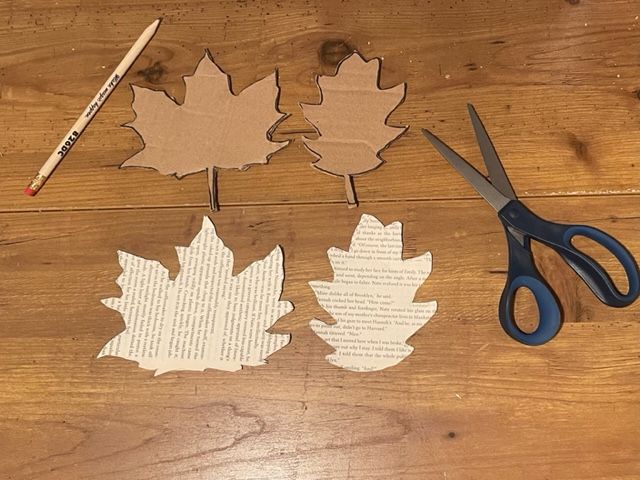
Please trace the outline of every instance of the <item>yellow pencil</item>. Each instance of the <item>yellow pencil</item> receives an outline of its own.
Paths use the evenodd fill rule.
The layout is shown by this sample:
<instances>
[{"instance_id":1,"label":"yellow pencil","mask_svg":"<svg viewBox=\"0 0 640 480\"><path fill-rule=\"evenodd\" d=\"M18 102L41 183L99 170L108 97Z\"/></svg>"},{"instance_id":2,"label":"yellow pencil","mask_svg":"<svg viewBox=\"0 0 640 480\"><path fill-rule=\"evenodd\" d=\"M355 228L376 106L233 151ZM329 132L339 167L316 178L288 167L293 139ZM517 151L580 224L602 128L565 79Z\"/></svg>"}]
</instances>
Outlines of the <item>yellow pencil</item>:
<instances>
[{"instance_id":1,"label":"yellow pencil","mask_svg":"<svg viewBox=\"0 0 640 480\"><path fill-rule=\"evenodd\" d=\"M159 26L161 19L159 18L146 28L130 49L111 75L106 81L81 115L74 124L24 191L28 196L33 196L39 191L61 161L66 155L106 100L153 37Z\"/></svg>"}]
</instances>

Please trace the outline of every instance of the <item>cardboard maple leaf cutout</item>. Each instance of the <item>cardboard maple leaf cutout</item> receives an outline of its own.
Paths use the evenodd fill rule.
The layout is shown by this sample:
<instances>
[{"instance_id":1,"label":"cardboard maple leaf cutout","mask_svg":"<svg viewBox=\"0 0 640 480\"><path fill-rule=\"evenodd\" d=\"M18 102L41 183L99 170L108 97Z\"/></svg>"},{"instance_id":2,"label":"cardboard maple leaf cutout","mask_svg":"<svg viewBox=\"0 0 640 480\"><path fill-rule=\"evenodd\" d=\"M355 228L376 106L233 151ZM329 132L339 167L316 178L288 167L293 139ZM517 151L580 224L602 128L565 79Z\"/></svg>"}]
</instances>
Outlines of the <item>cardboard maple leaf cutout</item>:
<instances>
[{"instance_id":1,"label":"cardboard maple leaf cutout","mask_svg":"<svg viewBox=\"0 0 640 480\"><path fill-rule=\"evenodd\" d=\"M209 368L231 371L239 370L244 365L254 366L264 364L267 357L290 342L290 334L271 334L266 331L282 316L294 310L289 301L280 301L284 277L282 249L277 245L265 259L253 263L238 275L233 277L233 254L216 234L215 227L208 218L204 216L202 228L188 247L176 247L181 270L174 281L169 278L169 272L162 264L120 251L118 255L123 271L116 281L123 291L122 297L102 300L106 306L121 313L127 328L107 343L98 356L116 356L136 361L141 368L156 370L156 375L173 370L202 370Z\"/></svg>"},{"instance_id":2,"label":"cardboard maple leaf cutout","mask_svg":"<svg viewBox=\"0 0 640 480\"><path fill-rule=\"evenodd\" d=\"M326 357L330 363L349 370L358 371L369 371L380 370L397 364L410 354L414 348L405 343L417 330L427 323L436 311L437 302L413 303L415 292L430 274L432 261L430 252L407 260L402 260L402 225L399 221L385 226L373 216L363 215L353 235L348 253L336 248L329 249L328 254L334 273L334 282L318 281L309 282L320 304L336 321L332 326L315 319L309 323L313 331L336 350Z\"/></svg>"},{"instance_id":3,"label":"cardboard maple leaf cutout","mask_svg":"<svg viewBox=\"0 0 640 480\"><path fill-rule=\"evenodd\" d=\"M178 178L205 170L208 174L211 210L218 210L217 193L217 168L234 168L245 170L252 164L266 164L273 153L286 146L288 142L272 142L271 137L276 127L287 116L277 110L279 91L276 72L249 86L237 96L232 93L229 78L215 63L207 50L192 76L184 76L186 91L184 101L181 105L162 91L157 91L133 85L134 99L132 107L136 114L134 121L126 125L136 131L144 141L144 148L122 164L122 167L136 166L153 168L165 175L174 175Z\"/></svg>"},{"instance_id":4,"label":"cardboard maple leaf cutout","mask_svg":"<svg viewBox=\"0 0 640 480\"><path fill-rule=\"evenodd\" d=\"M407 127L403 126L396 127L386 125L387 118L404 99L406 85L403 83L387 89L379 89L380 59L375 58L367 62L356 52L339 63L336 76L317 76L317 83L321 92L321 100L319 104L301 104L306 120L310 122L320 135L317 139L303 138L304 144L318 160L311 165L326 173L343 177L349 206L356 207L357 203L352 176L365 173L378 167L384 162L379 153L388 147L390 143L406 131Z\"/></svg>"}]
</instances>

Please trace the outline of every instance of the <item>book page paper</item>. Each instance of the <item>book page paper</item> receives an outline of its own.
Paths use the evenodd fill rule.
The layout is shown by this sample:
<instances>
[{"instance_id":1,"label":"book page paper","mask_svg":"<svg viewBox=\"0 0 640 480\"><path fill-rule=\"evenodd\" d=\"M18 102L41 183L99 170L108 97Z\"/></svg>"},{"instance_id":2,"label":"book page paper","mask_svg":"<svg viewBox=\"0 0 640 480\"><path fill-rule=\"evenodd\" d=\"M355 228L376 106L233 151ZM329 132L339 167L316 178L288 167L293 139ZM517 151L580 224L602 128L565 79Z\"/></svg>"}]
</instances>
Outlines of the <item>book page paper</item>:
<instances>
[{"instance_id":1,"label":"book page paper","mask_svg":"<svg viewBox=\"0 0 640 480\"><path fill-rule=\"evenodd\" d=\"M202 370L209 368L231 371L238 370L244 365L261 365L269 355L283 347L289 342L291 336L266 332L279 318L294 309L290 302L280 300L284 275L282 249L278 246L264 259L253 263L237 276L232 277L233 255L216 234L213 223L205 216L202 229L189 247L176 247L181 269L175 280L170 279L166 268L158 262L149 260L124 252L117 252L123 271L117 281L124 294L119 298L112 298L102 301L106 306L120 312L126 324L126 329L105 345L98 356L117 356L137 361L142 368L153 369L159 374L172 370Z\"/></svg>"},{"instance_id":2,"label":"book page paper","mask_svg":"<svg viewBox=\"0 0 640 480\"><path fill-rule=\"evenodd\" d=\"M311 328L336 351L326 357L330 363L352 371L370 371L383 369L399 363L414 350L405 342L434 315L437 306L436 302L418 303L413 302L415 292L431 273L432 255L428 253L406 260L402 260L402 225L398 222L385 226L373 216L363 215L353 235L349 251L331 248L328 254L334 273L333 282L315 281L310 283L321 306L335 319L336 323L329 325L316 319L311 321Z\"/></svg>"}]
</instances>

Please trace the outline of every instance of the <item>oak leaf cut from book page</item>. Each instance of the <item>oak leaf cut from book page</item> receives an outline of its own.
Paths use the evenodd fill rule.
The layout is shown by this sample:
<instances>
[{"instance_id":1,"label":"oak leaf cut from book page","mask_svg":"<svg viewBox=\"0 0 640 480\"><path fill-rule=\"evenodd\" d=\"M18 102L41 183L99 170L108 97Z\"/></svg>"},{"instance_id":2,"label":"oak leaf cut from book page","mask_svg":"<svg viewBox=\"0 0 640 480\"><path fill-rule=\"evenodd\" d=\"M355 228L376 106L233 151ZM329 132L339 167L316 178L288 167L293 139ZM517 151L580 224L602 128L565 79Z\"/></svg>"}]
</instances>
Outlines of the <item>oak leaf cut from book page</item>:
<instances>
[{"instance_id":1,"label":"oak leaf cut from book page","mask_svg":"<svg viewBox=\"0 0 640 480\"><path fill-rule=\"evenodd\" d=\"M384 161L380 156L381 152L409 128L404 126L390 126L386 124L388 117L405 98L406 87L404 83L385 89L379 89L380 59L376 58L366 62L356 51L339 63L335 76L317 76L317 83L321 93L321 100L319 104L301 104L305 119L313 125L319 135L317 139L303 138L304 145L318 159L311 165L323 172L344 178L348 207L358 206L352 176L363 174L380 166Z\"/></svg>"},{"instance_id":2,"label":"oak leaf cut from book page","mask_svg":"<svg viewBox=\"0 0 640 480\"><path fill-rule=\"evenodd\" d=\"M132 107L137 117L126 126L135 130L145 143L143 149L124 162L121 167L135 166L152 168L164 175L174 175L178 178L206 170L208 175L210 204L212 210L218 210L217 191L217 168L246 170L252 164L266 164L272 155L290 142L272 142L272 132L287 115L277 110L279 91L276 72L254 83L237 95L232 94L230 79L214 62L208 49L192 75L184 77L186 91L183 104L179 104L164 91L158 91L133 85L134 99Z\"/></svg>"},{"instance_id":3,"label":"oak leaf cut from book page","mask_svg":"<svg viewBox=\"0 0 640 480\"><path fill-rule=\"evenodd\" d=\"M412 353L413 349L406 342L415 332L427 323L437 310L437 303L433 301L422 303L413 302L416 291L431 273L432 258L429 252L417 257L403 260L402 224L396 221L385 227L378 219L369 215L363 215L353 235L348 253L333 246L327 253L334 273L333 282L315 281L309 282L321 307L335 319L335 324L327 324L314 318L309 324L315 333L336 350L326 357L329 362L344 369L361 372L380 370L397 364Z\"/></svg>"},{"instance_id":4,"label":"oak leaf cut from book page","mask_svg":"<svg viewBox=\"0 0 640 480\"><path fill-rule=\"evenodd\" d=\"M233 276L233 254L216 234L215 227L208 218L204 217L201 230L188 247L176 247L180 268L175 280L170 279L168 270L158 261L149 260L121 251L117 252L123 271L116 281L122 290L122 297L102 300L104 304L122 315L126 328L103 347L98 356L116 356L135 361L143 368L154 370L156 375L175 370L192 370L201 371L208 368L230 371L240 370L243 366L265 365L267 357L289 343L291 335L266 332L279 318L293 310L293 304L280 300L284 277L282 249L278 245L263 259L251 264L237 276Z\"/></svg>"}]
</instances>

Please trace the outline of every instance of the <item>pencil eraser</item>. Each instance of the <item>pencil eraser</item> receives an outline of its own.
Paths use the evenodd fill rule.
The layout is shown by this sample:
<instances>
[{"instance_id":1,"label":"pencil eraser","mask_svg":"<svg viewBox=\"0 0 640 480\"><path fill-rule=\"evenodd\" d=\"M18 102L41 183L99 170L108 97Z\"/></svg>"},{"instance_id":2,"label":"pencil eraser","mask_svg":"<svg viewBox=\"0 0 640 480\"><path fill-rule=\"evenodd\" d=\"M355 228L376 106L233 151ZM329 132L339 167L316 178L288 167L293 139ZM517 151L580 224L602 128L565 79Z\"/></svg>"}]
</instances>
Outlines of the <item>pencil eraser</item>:
<instances>
[{"instance_id":1,"label":"pencil eraser","mask_svg":"<svg viewBox=\"0 0 640 480\"><path fill-rule=\"evenodd\" d=\"M32 189L33 188L27 187L26 187L24 191L25 194L29 196L35 196L35 195L37 191Z\"/></svg>"}]
</instances>

